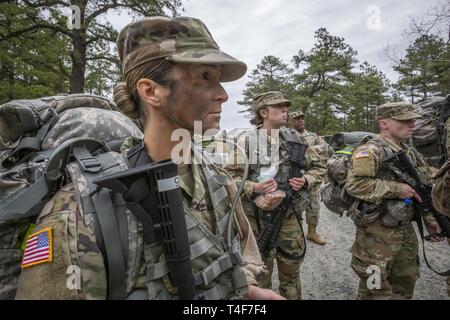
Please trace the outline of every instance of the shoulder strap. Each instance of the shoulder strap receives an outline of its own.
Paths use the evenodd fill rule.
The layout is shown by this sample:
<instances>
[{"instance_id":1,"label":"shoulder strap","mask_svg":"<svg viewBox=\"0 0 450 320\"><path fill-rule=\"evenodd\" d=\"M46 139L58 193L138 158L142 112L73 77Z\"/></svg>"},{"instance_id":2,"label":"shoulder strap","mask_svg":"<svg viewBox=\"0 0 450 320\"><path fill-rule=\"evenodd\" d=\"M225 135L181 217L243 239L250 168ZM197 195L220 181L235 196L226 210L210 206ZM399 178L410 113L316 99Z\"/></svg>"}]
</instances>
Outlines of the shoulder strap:
<instances>
[{"instance_id":1,"label":"shoulder strap","mask_svg":"<svg viewBox=\"0 0 450 320\"><path fill-rule=\"evenodd\" d=\"M0 202L0 220L4 221L18 219L38 215L41 211L47 200L55 193L57 188L61 185L61 180L65 175L64 171L72 153L72 149L78 146L83 146L88 150L93 151L106 146L103 143L94 139L78 138L68 140L62 144L52 152L48 159L45 173L41 176L30 186L12 198L8 198Z\"/></svg>"},{"instance_id":2,"label":"shoulder strap","mask_svg":"<svg viewBox=\"0 0 450 320\"><path fill-rule=\"evenodd\" d=\"M413 218L413 221L415 221L422 241L422 247L424 259L429 269L430 269L437 274L441 276L450 276L450 269L444 272L439 272L432 267L429 262L426 255L425 242L426 237L424 235L424 225L422 217L419 213L416 213Z\"/></svg>"},{"instance_id":3,"label":"shoulder strap","mask_svg":"<svg viewBox=\"0 0 450 320\"><path fill-rule=\"evenodd\" d=\"M119 299L125 299L127 291L126 286L126 271L129 247L128 238L128 223L125 209L125 205L120 195L112 192L106 188L99 188L92 182L97 178L101 177L105 174L110 174L123 169L120 162L113 156L111 152L101 154L95 157L83 146L74 148L73 153L84 176L87 183L85 192L79 195L80 204L83 208L84 213L89 212L94 214L94 219L95 223L94 230L97 242L105 260L108 278L108 299L116 300ZM77 177L73 176L72 179L77 181Z\"/></svg>"}]
</instances>

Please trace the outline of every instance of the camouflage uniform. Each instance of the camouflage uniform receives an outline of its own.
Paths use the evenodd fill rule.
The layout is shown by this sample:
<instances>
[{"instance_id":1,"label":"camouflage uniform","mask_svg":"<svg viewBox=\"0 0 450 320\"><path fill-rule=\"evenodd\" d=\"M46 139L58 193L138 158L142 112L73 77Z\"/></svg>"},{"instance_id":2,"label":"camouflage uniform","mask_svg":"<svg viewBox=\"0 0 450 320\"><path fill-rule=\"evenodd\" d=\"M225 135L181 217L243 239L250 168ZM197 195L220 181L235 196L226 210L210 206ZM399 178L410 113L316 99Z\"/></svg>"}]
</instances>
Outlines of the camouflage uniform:
<instances>
[{"instance_id":1,"label":"camouflage uniform","mask_svg":"<svg viewBox=\"0 0 450 320\"><path fill-rule=\"evenodd\" d=\"M258 279L262 287L271 289L272 285L271 280L273 271L274 259L277 261L280 294L288 299L301 299L301 287L299 271L303 258L297 259L304 253L305 247L303 232L295 215L294 210L300 213L305 209L308 203L306 194L303 188L298 192L305 193L305 199L296 203L288 210L278 238L280 245L270 251L264 259L265 264L268 272L261 275ZM229 164L226 168L239 184L244 183L244 193L241 198L246 213L255 234L258 234L257 222L255 216L254 198L259 195L253 192L262 168L272 165L259 157L253 161L250 155L250 147L245 141L247 137L258 136L259 141L267 141L267 146L271 146L272 137L258 127L244 133L238 137L237 144L245 149L251 162L247 181L242 181L244 167L236 161L237 155L230 157L236 162ZM288 177L290 166L288 160L291 146L281 133L278 142L274 142L275 150L254 150L255 154L267 154L268 159L272 154L279 154L278 170L275 179L286 181ZM304 176L307 181L308 190L319 184L325 172L325 167L317 153L313 149L308 148L305 155L307 166ZM270 105L283 104L290 107L290 101L285 99L280 92L268 92L253 99L253 108L256 112L262 107ZM280 132L285 131L298 136L295 130L281 127ZM270 217L262 215L261 219L261 228ZM302 143L307 143L301 139Z\"/></svg>"},{"instance_id":2,"label":"camouflage uniform","mask_svg":"<svg viewBox=\"0 0 450 320\"><path fill-rule=\"evenodd\" d=\"M412 298L416 281L419 275L418 240L410 221L414 212L412 206L405 206L399 197L401 191L394 172L395 168L385 166L383 160L393 153L404 149L419 172L426 181L430 182L431 173L430 168L422 156L412 147L404 143L397 144L392 140L379 134L374 139L368 141L357 147L352 156L345 187L348 193L359 200L378 205L382 203L386 205L386 209L382 210L380 206L366 212L356 210L356 207L351 208L350 213L357 226L356 237L352 249L352 268L360 278L358 298L366 299ZM420 117L413 112L413 105L406 103L388 103L377 108L377 117L381 118L401 120L413 119ZM373 265L378 266L380 270L381 288L368 288L367 280L371 273L368 268ZM425 223L433 221L432 217L426 216ZM403 175L398 169L395 174Z\"/></svg>"},{"instance_id":3,"label":"camouflage uniform","mask_svg":"<svg viewBox=\"0 0 450 320\"><path fill-rule=\"evenodd\" d=\"M264 267L254 237L240 201L234 212L230 212L231 201L237 193L236 185L226 173L209 162L179 165L178 169L191 251L191 259L197 293L208 293L206 298L213 299L242 297L249 285L257 283L255 278ZM92 213L81 210L79 200L86 196L87 181L82 175L75 175L80 168L75 162L67 167L74 181L61 189L47 204L38 218L36 231L51 227L53 234L53 257L51 261L24 269L20 278L17 299L106 299L108 286L105 262L94 235L94 221ZM122 71L126 73L141 63L162 57L178 63L214 64L223 66L222 81L231 81L239 78L246 72L245 64L220 51L206 27L200 20L180 17L176 18L152 17L135 22L125 27L119 35L118 41L119 55L122 62ZM147 299L176 299L176 290L171 284L161 244L149 244L144 240L142 223L127 209L126 214L129 248L126 263L126 295L142 291ZM233 221L231 233L235 247L244 259L236 265L226 246L224 236L225 221ZM80 271L81 281L79 286L69 286L70 266ZM137 142L129 138L122 147L124 153ZM191 156L201 161L200 151L193 146ZM117 153L112 156L117 161L123 158ZM234 283L239 278L240 283ZM236 266L231 268L230 263Z\"/></svg>"},{"instance_id":4,"label":"camouflage uniform","mask_svg":"<svg viewBox=\"0 0 450 320\"><path fill-rule=\"evenodd\" d=\"M81 212L77 200L77 193L73 184L69 184L60 190L47 204L37 221L36 231L51 227L53 231L53 262L30 267L23 270L19 282L16 299L105 299L107 295L107 278L104 259L97 244L93 230L93 225L87 215ZM144 244L142 226L132 213L127 210L128 229L130 242L126 275L127 295L140 290L147 290L149 299L174 299L168 292L173 294L173 288L167 276L150 281L148 270L152 260L155 256L150 245ZM205 178L200 164L179 165L180 182L184 199L185 211L190 213L190 217L195 220L212 236L218 232L218 211L213 209L211 194L208 187L204 182ZM263 265L259 255L254 237L247 219L241 206L238 206L235 217L238 228L233 231L240 238L241 252L247 263L243 269L246 277L247 284L256 284L255 276L259 273ZM66 286L69 276L66 272L70 266L77 266L81 272L81 287L77 290L72 290ZM234 184L230 183L227 186L227 196L221 204L225 206L230 203L237 190ZM197 259L193 263L193 273L198 275L207 260ZM226 173L212 165L213 172L226 178ZM199 239L191 238L191 232L189 241L193 243ZM228 293L227 297L233 297L233 293ZM156 261L161 261L162 256Z\"/></svg>"},{"instance_id":5,"label":"camouflage uniform","mask_svg":"<svg viewBox=\"0 0 450 320\"><path fill-rule=\"evenodd\" d=\"M447 157L450 157L450 117L446 120L445 127L446 136L445 138Z\"/></svg>"},{"instance_id":6,"label":"camouflage uniform","mask_svg":"<svg viewBox=\"0 0 450 320\"><path fill-rule=\"evenodd\" d=\"M320 237L316 232L316 228L318 224L319 220L320 210L320 194L319 190L321 184L318 184L314 189L308 190L309 198L310 202L306 210L306 222L308 226L308 234L307 238L309 238L319 244L325 244L326 242L320 238ZM309 146L313 148L321 157L324 164L334 153L333 149L318 135L314 133L307 130L303 130L305 131L299 133L307 142ZM304 112L298 111L300 112L295 112L290 115L290 120L300 116L304 116Z\"/></svg>"},{"instance_id":7,"label":"camouflage uniform","mask_svg":"<svg viewBox=\"0 0 450 320\"><path fill-rule=\"evenodd\" d=\"M432 191L432 195L433 203L434 207L440 212L449 216L450 216L450 196L449 198L450 190L450 161L448 158L446 162L434 176L434 183ZM446 142L447 155L450 155L450 117L446 122L445 128L447 133ZM450 298L450 277L447 277L447 293ZM449 243L450 246L450 239L447 239Z\"/></svg>"}]
</instances>

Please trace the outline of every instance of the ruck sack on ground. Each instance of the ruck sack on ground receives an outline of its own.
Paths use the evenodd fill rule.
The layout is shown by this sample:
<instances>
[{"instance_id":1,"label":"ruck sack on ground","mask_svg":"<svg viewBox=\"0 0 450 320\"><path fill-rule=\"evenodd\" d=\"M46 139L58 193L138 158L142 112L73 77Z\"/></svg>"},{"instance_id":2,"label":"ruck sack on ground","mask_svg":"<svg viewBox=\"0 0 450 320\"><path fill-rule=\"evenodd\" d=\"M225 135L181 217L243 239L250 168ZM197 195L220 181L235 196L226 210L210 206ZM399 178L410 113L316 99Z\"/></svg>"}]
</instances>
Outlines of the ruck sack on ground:
<instances>
[{"instance_id":1,"label":"ruck sack on ground","mask_svg":"<svg viewBox=\"0 0 450 320\"><path fill-rule=\"evenodd\" d=\"M339 132L332 136L330 144L336 152L327 162L327 174L330 182L323 187L321 191L321 196L324 203L329 210L342 216L348 211L354 200L345 190L344 186L346 182L347 173L353 150L364 141L374 137L375 134L368 132Z\"/></svg>"},{"instance_id":2,"label":"ruck sack on ground","mask_svg":"<svg viewBox=\"0 0 450 320\"><path fill-rule=\"evenodd\" d=\"M438 167L442 165L448 157L446 153L446 143L445 139L446 135L445 128L445 124L450 115L450 94L445 97L434 97L426 99L416 105L416 112L422 116L422 118L416 120L413 135L413 143L416 149L424 156L428 163L432 166Z\"/></svg>"},{"instance_id":3,"label":"ruck sack on ground","mask_svg":"<svg viewBox=\"0 0 450 320\"><path fill-rule=\"evenodd\" d=\"M0 106L0 299L10 299L14 298L21 267L21 259L27 234L31 233L33 223L45 204L61 186L71 181L72 177L66 172L66 165L75 160L86 173L101 174L107 166L110 173L115 168L114 161L117 157L109 156L110 150L118 151L124 139L129 137L142 138L142 134L137 126L131 120L121 113L113 102L101 97L85 94L74 94L41 98L33 100L14 100Z\"/></svg>"}]
</instances>

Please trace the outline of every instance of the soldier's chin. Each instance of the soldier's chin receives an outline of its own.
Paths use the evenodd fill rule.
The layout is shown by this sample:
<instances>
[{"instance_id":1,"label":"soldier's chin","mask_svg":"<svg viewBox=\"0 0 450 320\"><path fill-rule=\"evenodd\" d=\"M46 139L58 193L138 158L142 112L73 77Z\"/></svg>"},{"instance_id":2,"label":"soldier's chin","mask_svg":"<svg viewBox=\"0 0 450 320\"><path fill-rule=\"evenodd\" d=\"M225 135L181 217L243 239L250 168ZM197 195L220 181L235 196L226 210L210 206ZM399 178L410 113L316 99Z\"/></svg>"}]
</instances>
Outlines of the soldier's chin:
<instances>
[{"instance_id":1,"label":"soldier's chin","mask_svg":"<svg viewBox=\"0 0 450 320\"><path fill-rule=\"evenodd\" d=\"M412 139L413 135L413 132L409 133L407 133L402 136L402 139L406 141L407 140Z\"/></svg>"},{"instance_id":2,"label":"soldier's chin","mask_svg":"<svg viewBox=\"0 0 450 320\"><path fill-rule=\"evenodd\" d=\"M206 130L213 131L219 131L220 129L220 118L216 119L209 119L209 121L204 121L203 126L203 130L206 131Z\"/></svg>"}]
</instances>

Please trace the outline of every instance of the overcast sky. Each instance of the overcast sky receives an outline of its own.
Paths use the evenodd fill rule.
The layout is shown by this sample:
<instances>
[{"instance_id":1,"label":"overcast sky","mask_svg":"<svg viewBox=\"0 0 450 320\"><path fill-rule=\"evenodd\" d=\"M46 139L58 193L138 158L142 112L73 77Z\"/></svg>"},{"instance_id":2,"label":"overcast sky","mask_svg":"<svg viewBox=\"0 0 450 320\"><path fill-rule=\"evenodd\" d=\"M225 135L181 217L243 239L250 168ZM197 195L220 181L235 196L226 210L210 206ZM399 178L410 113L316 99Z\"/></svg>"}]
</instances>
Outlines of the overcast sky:
<instances>
[{"instance_id":1,"label":"overcast sky","mask_svg":"<svg viewBox=\"0 0 450 320\"><path fill-rule=\"evenodd\" d=\"M206 24L221 49L246 63L248 67L247 74L239 80L223 84L229 95L229 100L223 106L221 129L250 127L247 117L237 111L243 108L236 102L242 99L242 92L249 74L265 55L274 55L289 63L291 59L299 50L309 51L314 43L314 31L324 26L332 35L340 36L357 51L359 62L366 61L376 66L387 75L389 79L395 80L397 76L390 63L383 55L383 48L388 44L396 48L400 54L409 44L410 39L405 39L401 32L409 25L410 17L420 15L430 10L437 0L402 0L394 1L384 0L380 1L352 0L326 0L320 1L304 0L184 0L184 15L199 18ZM110 21L119 29L132 20L125 16L111 16Z\"/></svg>"}]
</instances>

